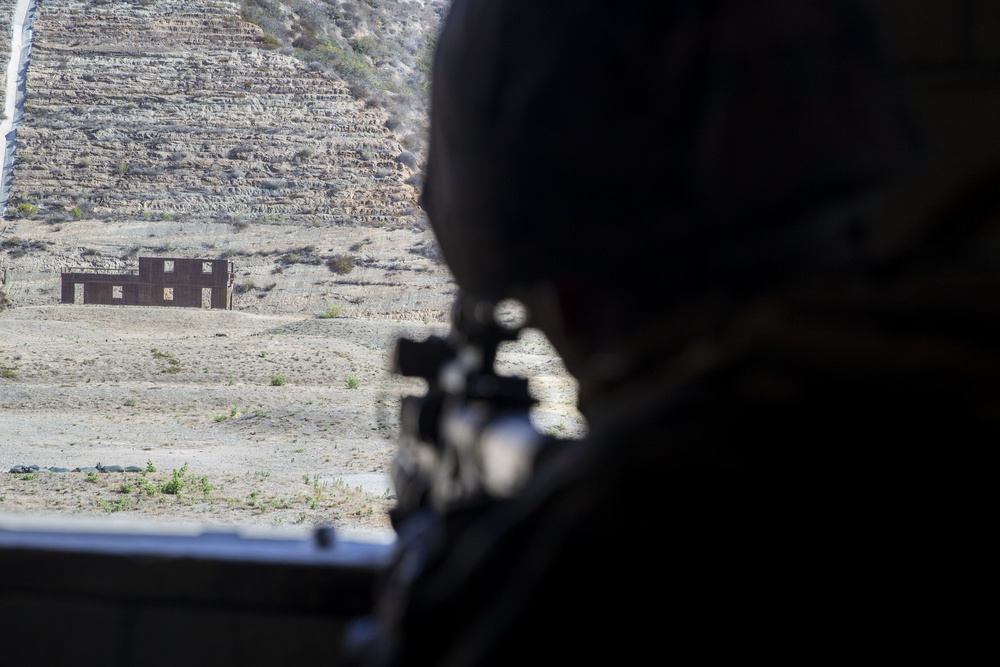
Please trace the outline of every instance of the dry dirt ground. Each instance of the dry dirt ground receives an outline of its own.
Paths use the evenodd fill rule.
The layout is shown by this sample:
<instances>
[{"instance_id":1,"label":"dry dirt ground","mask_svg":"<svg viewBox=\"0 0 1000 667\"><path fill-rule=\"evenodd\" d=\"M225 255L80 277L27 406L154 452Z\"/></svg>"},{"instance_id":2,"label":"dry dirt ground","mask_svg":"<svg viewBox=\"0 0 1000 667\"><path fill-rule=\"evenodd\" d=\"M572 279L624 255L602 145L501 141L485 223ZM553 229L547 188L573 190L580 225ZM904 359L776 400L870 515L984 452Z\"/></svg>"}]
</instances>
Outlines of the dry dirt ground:
<instances>
[{"instance_id":1,"label":"dry dirt ground","mask_svg":"<svg viewBox=\"0 0 1000 667\"><path fill-rule=\"evenodd\" d=\"M395 446L400 396L424 391L424 382L390 374L389 357L396 336L422 337L446 331L441 323L343 317L323 319L314 316L171 308L53 305L12 308L0 314L0 512L132 516L157 520L237 525L330 525L353 531L387 531L386 511L393 505L388 474ZM500 354L501 371L532 376L532 391L541 402L533 417L539 430L580 435L584 425L574 407L575 386L545 338L530 330ZM150 467L149 473L6 472L15 465L74 468L99 464Z\"/></svg>"}]
</instances>

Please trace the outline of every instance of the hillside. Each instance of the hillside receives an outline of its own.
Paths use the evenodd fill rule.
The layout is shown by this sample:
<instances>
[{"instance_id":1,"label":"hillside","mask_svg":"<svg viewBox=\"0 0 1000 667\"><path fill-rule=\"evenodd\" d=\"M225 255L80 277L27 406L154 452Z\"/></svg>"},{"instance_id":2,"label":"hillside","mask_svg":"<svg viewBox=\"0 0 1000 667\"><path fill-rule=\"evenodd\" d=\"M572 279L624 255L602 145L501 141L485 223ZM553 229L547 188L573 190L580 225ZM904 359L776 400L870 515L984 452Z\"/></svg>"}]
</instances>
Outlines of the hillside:
<instances>
[{"instance_id":1,"label":"hillside","mask_svg":"<svg viewBox=\"0 0 1000 667\"><path fill-rule=\"evenodd\" d=\"M416 202L413 155L401 146L399 136L386 127L387 112L355 98L336 72L309 65L294 54L275 49L262 29L241 19L238 3L162 1L123 4L57 0L44 3L37 13L24 119L19 133L8 219L0 224L0 270L7 272L3 287L14 306L54 303L58 273L64 266L132 267L138 255L231 258L237 265L243 292L238 308L266 313L322 311L331 301L342 304L347 315L444 319L451 278L437 261L434 242ZM337 255L350 255L356 268L348 275L332 273L326 263Z\"/></svg>"}]
</instances>

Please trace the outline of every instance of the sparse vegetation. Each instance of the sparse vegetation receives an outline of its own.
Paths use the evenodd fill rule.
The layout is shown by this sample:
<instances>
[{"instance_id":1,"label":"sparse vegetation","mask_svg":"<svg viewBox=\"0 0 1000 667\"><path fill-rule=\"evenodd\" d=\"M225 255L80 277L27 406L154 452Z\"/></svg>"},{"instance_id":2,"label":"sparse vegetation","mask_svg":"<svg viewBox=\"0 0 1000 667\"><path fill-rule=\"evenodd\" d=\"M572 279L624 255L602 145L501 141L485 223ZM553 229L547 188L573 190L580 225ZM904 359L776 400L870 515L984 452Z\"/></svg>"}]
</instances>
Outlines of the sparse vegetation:
<instances>
[{"instance_id":1,"label":"sparse vegetation","mask_svg":"<svg viewBox=\"0 0 1000 667\"><path fill-rule=\"evenodd\" d=\"M155 360L165 361L167 365L161 368L159 372L172 374L180 372L182 369L179 360L172 353L160 351L156 348L152 348L152 354Z\"/></svg>"},{"instance_id":2,"label":"sparse vegetation","mask_svg":"<svg viewBox=\"0 0 1000 667\"><path fill-rule=\"evenodd\" d=\"M353 271L355 263L352 256L340 254L335 256L328 260L327 265L331 271L339 275L345 275L350 273Z\"/></svg>"},{"instance_id":3,"label":"sparse vegetation","mask_svg":"<svg viewBox=\"0 0 1000 667\"><path fill-rule=\"evenodd\" d=\"M427 101L433 51L439 22L447 2L380 2L369 0L339 3L326 3L315 0L297 0L287 3L244 0L241 4L241 18L262 27L264 34L259 40L265 48L291 47L295 55L312 67L333 70L348 83L352 96L385 110L389 116L386 127L402 136L408 149L418 153L423 152L427 125Z\"/></svg>"},{"instance_id":4,"label":"sparse vegetation","mask_svg":"<svg viewBox=\"0 0 1000 667\"><path fill-rule=\"evenodd\" d=\"M171 479L160 486L158 490L164 494L173 495L181 495L187 483L186 476L188 472L188 464L186 461L180 470L173 468Z\"/></svg>"},{"instance_id":5,"label":"sparse vegetation","mask_svg":"<svg viewBox=\"0 0 1000 667\"><path fill-rule=\"evenodd\" d=\"M346 384L347 388L352 389L357 389L360 385L360 381L357 377L353 375L349 375L346 380Z\"/></svg>"},{"instance_id":6,"label":"sparse vegetation","mask_svg":"<svg viewBox=\"0 0 1000 667\"><path fill-rule=\"evenodd\" d=\"M18 204L16 208L17 215L22 218L30 218L38 212L38 207L31 203L23 202Z\"/></svg>"},{"instance_id":7,"label":"sparse vegetation","mask_svg":"<svg viewBox=\"0 0 1000 667\"><path fill-rule=\"evenodd\" d=\"M323 319L331 319L339 317L342 315L342 306L335 304L331 304L322 312L318 314L318 318Z\"/></svg>"},{"instance_id":8,"label":"sparse vegetation","mask_svg":"<svg viewBox=\"0 0 1000 667\"><path fill-rule=\"evenodd\" d=\"M6 250L9 257L13 259L21 257L31 252L38 252L46 250L53 243L48 241L43 241L24 239L16 235L8 238L0 243L0 249Z\"/></svg>"},{"instance_id":9,"label":"sparse vegetation","mask_svg":"<svg viewBox=\"0 0 1000 667\"><path fill-rule=\"evenodd\" d=\"M271 386L283 386L286 382L286 378L284 374L280 372L272 375L270 381Z\"/></svg>"},{"instance_id":10,"label":"sparse vegetation","mask_svg":"<svg viewBox=\"0 0 1000 667\"><path fill-rule=\"evenodd\" d=\"M259 470L242 474L193 475L186 461L183 466L166 474L143 471L133 474L103 474L89 470L84 476L30 472L14 475L0 475L0 501L6 510L23 511L36 508L40 498L48 510L69 513L109 514L125 512L161 518L167 515L203 517L210 514L233 516L248 512L258 515L268 514L268 523L276 524L340 521L344 517L368 517L381 510L389 510L389 501L383 496L374 496L339 480L331 482L321 481L317 474L301 476L305 487L281 488L282 477L272 480L271 470Z\"/></svg>"}]
</instances>

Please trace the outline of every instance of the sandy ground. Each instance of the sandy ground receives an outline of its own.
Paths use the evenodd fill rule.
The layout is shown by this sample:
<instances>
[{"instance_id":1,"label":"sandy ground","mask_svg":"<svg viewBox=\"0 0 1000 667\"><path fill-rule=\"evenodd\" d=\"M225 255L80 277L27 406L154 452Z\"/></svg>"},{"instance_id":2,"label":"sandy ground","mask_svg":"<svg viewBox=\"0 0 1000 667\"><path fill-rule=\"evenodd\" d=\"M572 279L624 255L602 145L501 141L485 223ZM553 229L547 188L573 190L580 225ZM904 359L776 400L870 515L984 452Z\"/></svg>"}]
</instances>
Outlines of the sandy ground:
<instances>
[{"instance_id":1,"label":"sandy ground","mask_svg":"<svg viewBox=\"0 0 1000 667\"><path fill-rule=\"evenodd\" d=\"M333 318L187 309L58 305L14 308L0 313L0 512L135 516L156 520L238 525L330 525L349 530L386 531L389 527L386 512L393 504L389 478L401 395L423 392L423 381L393 376L388 369L393 342L400 334L416 338L446 331L440 324L382 319ZM575 386L544 336L530 331L500 354L501 371L532 376L532 391L542 402L532 417L540 430L571 436L583 434L583 422L574 407ZM151 468L149 473L7 473L15 465L74 468L99 464Z\"/></svg>"}]
</instances>

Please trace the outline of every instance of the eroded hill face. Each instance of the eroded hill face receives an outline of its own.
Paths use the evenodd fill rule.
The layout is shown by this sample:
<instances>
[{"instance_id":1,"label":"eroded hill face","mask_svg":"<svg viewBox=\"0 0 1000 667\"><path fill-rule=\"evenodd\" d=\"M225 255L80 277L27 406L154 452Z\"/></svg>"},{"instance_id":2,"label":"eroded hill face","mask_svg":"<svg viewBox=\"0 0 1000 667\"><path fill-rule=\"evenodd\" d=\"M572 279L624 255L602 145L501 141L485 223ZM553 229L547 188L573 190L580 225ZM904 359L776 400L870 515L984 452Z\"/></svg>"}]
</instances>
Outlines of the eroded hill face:
<instances>
[{"instance_id":1,"label":"eroded hill face","mask_svg":"<svg viewBox=\"0 0 1000 667\"><path fill-rule=\"evenodd\" d=\"M170 0L99 4L77 0L48 0L36 12L25 114L18 135L16 166L7 219L0 223L0 270L6 274L4 288L14 306L56 303L59 271L65 266L134 267L137 256L230 257L237 265L237 309L279 313L320 311L335 302L347 315L442 320L453 288L447 270L437 262L434 242L416 202L411 159L386 125L386 112L356 100L336 75L264 46L267 41L259 27L242 21L238 3ZM329 261L348 256L355 267L345 274L343 261L330 269ZM18 204L32 207L18 218Z\"/></svg>"}]
</instances>

